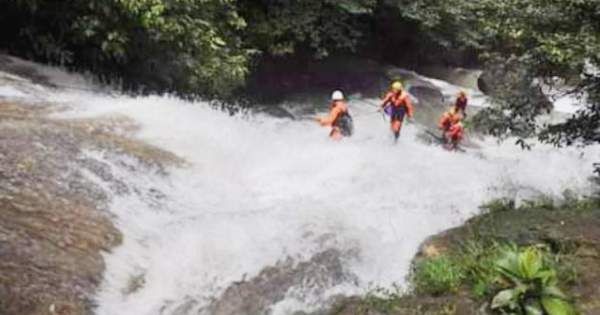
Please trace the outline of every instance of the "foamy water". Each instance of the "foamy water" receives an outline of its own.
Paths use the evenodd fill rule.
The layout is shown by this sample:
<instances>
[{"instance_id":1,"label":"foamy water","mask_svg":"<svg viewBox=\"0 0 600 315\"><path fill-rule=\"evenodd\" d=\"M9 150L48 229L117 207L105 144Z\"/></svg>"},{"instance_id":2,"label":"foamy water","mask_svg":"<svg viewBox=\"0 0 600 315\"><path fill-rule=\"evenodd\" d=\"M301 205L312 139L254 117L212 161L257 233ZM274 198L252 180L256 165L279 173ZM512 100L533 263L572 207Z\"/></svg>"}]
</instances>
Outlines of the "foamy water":
<instances>
[{"instance_id":1,"label":"foamy water","mask_svg":"<svg viewBox=\"0 0 600 315\"><path fill-rule=\"evenodd\" d=\"M119 113L132 118L143 127L137 137L177 154L191 163L189 167L171 170L169 178L162 178L150 172L133 177L118 169L114 170L133 186L158 189L168 195L161 206L154 209L135 196L115 196L112 208L125 239L124 244L107 257L107 269L104 282L98 296L98 314L168 314L190 299L199 302L194 312L233 282L256 275L261 269L289 256L300 261L330 247L358 253L344 262L347 270L357 276L359 281L329 288L325 292L361 293L372 284L391 286L394 282L402 284L418 246L427 236L459 224L476 213L482 203L498 196L527 197L533 192L558 196L567 187L584 193L589 186L585 178L590 174L595 147L583 155L577 149L561 150L539 145L532 151L523 151L509 143L498 145L491 140L483 143L483 149L462 154L447 152L436 146L428 146L416 140L418 126L406 125L399 145L393 145L386 125L380 115L370 115L373 109L358 101L349 104L356 117L356 136L335 144L327 138L328 131L311 121L293 121L263 116L231 117L200 102L193 104L169 97L104 97L96 95L62 94L58 98L76 105L71 115L80 117ZM280 314L289 314L295 308L310 308L325 297L312 297L292 303L282 303L275 308ZM145 284L136 293L124 294L132 277L144 274ZM97 158L106 158L100 153L91 153Z\"/></svg>"},{"instance_id":2,"label":"foamy water","mask_svg":"<svg viewBox=\"0 0 600 315\"><path fill-rule=\"evenodd\" d=\"M591 165L600 150L589 147L584 153L574 149L559 150L538 144L532 151L523 151L510 143L498 145L492 140L483 141L481 150L453 153L417 141L418 125L406 125L399 143L393 146L387 125L373 109L359 100L349 103L355 118L356 136L340 142L332 142L327 138L328 130L309 120L292 121L260 115L232 117L201 102L192 103L171 97L143 97L111 96L72 91L52 93L51 100L73 106L63 117L99 117L105 115L126 115L141 125L135 137L174 153L188 161L190 165L180 168L172 167L166 177L151 169L133 172L126 165L142 166L132 159L116 160L111 152L86 152L90 157L110 163L116 176L139 191L161 191L164 197L142 194L114 195L111 207L117 225L124 235L124 243L106 256L107 268L97 298L97 315L133 315L174 314L180 306L194 300L194 306L181 314L196 314L233 282L251 278L263 269L289 257L297 261L308 260L313 254L332 248L351 253L343 260L346 271L356 276L356 280L311 291L303 295L297 292L311 288L291 288L286 299L273 306L274 314L289 314L298 309L316 309L329 295L362 293L372 285L391 286L394 282L403 285L412 259L420 243L428 236L459 224L478 212L478 206L492 198L504 196L522 198L538 193L558 196L567 188L584 193L590 188L586 178L591 172ZM135 278L144 279L134 292L128 289ZM89 176L101 184L103 180Z\"/></svg>"}]
</instances>

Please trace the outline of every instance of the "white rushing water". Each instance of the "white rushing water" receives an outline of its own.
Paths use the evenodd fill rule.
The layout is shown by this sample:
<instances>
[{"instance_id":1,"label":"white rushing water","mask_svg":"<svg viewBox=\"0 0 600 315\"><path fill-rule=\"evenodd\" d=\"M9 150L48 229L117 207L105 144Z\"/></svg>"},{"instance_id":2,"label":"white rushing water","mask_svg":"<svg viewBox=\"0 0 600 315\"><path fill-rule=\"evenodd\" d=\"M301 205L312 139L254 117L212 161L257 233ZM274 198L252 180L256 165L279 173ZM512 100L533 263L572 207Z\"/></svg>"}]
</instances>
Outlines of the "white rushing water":
<instances>
[{"instance_id":1,"label":"white rushing water","mask_svg":"<svg viewBox=\"0 0 600 315\"><path fill-rule=\"evenodd\" d=\"M478 206L493 198L503 196L525 198L534 192L558 196L567 188L584 193L590 188L586 178L591 172L591 165L600 150L588 147L586 154L574 149L559 150L538 144L532 151L522 151L511 143L497 144L491 140L482 143L482 149L453 153L416 141L417 125L406 125L398 145L393 145L386 124L362 102L351 102L350 107L355 116L356 136L337 143L327 139L328 130L309 120L295 121L260 115L232 117L201 102L192 103L171 97L143 97L111 96L79 91L58 91L50 97L54 101L73 105L67 117L96 117L119 114L132 118L142 126L137 138L176 154L189 162L188 166L170 168L167 178L150 169L134 174L110 160L110 152L89 152L89 156L111 162L118 177L143 191L161 191L165 197L114 194L111 208L118 227L124 234L124 243L106 256L107 268L97 299L97 315L133 315L174 314L176 309L191 300L197 303L185 314L195 314L232 283L255 276L263 269L289 257L297 261L308 260L313 254L332 248L351 253L343 259L345 269L356 276L355 280L312 291L307 288L290 288L287 299L272 307L276 314L289 314L296 309L313 310L332 293L363 293L373 284L385 286L403 282L419 244L428 236L459 224L478 212ZM143 277L141 288L128 293L132 278Z\"/></svg>"},{"instance_id":2,"label":"white rushing water","mask_svg":"<svg viewBox=\"0 0 600 315\"><path fill-rule=\"evenodd\" d=\"M125 238L124 244L107 257L108 267L102 289L98 296L98 314L159 314L166 307L165 315L190 298L202 303L218 295L224 288L247 275L249 279L262 269L290 256L299 261L327 248L356 251L358 255L347 260L345 267L359 278L358 284L350 283L328 289L332 292L356 293L368 288L370 283L389 286L394 282L402 283L419 244L429 235L459 224L478 211L478 206L494 197L528 195L532 190L557 196L566 188L585 191L593 156L573 150L558 150L542 145L528 153L511 144L497 145L493 142L485 143L480 153L455 154L415 141L416 127L408 124L398 145L392 145L386 125L378 115L359 115L372 110L361 103L352 103L351 107L356 116L356 136L339 143L330 142L326 131L311 121L292 121L259 116L249 118L231 117L202 103L192 104L170 97L118 98L71 94L74 103L80 104L81 115L97 115L117 112L133 118L143 126L138 137L177 154L191 163L189 167L177 169L165 180L151 174L127 180L140 187L155 187L168 195L165 204L157 209L151 209L135 196L115 196L113 209ZM133 294L123 294L131 278L140 274L145 276L145 285ZM306 297L303 303L293 303L288 307L309 308L323 297ZM287 307L277 307L281 314L292 313Z\"/></svg>"}]
</instances>

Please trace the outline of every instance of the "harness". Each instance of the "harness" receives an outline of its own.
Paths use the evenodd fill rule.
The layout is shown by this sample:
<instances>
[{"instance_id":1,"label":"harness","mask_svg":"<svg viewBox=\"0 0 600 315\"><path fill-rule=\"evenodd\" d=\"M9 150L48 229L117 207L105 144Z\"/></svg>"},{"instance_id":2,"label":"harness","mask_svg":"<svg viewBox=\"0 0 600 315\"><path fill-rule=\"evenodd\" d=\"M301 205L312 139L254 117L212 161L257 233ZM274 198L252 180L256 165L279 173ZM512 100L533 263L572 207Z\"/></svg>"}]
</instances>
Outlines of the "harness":
<instances>
[{"instance_id":1,"label":"harness","mask_svg":"<svg viewBox=\"0 0 600 315\"><path fill-rule=\"evenodd\" d=\"M339 128L343 136L348 136L352 135L353 131L353 121L347 109L346 109L338 115L332 125L335 127Z\"/></svg>"},{"instance_id":2,"label":"harness","mask_svg":"<svg viewBox=\"0 0 600 315\"><path fill-rule=\"evenodd\" d=\"M388 102L386 109L389 108L389 114L391 118L391 120L398 120L403 121L405 115L407 110L407 107L405 98L401 92L400 94L396 95L393 96Z\"/></svg>"}]
</instances>

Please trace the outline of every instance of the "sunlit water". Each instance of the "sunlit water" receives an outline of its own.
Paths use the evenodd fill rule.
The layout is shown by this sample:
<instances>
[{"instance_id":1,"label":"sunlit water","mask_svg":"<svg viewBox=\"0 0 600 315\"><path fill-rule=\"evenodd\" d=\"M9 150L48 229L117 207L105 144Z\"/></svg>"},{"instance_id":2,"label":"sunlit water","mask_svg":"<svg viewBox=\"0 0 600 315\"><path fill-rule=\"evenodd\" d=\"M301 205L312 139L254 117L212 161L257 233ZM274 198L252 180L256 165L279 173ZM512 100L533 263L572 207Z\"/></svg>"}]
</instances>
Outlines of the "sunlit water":
<instances>
[{"instance_id":1,"label":"sunlit water","mask_svg":"<svg viewBox=\"0 0 600 315\"><path fill-rule=\"evenodd\" d=\"M350 107L355 116L356 136L334 143L327 138L328 130L309 120L279 119L259 114L230 116L201 102L192 103L171 97L142 97L112 96L72 91L49 93L49 100L72 105L72 110L63 117L92 117L118 114L130 117L142 126L136 137L180 156L190 163L184 167L171 167L166 177L151 169L133 171L121 166L138 163L134 159L116 163L109 152L87 152L91 157L107 161L114 166L113 172L129 185L143 191L161 191L165 197L114 194L111 210L124 237L124 243L106 256L107 268L97 299L99 315L130 315L170 314L185 301L194 300L199 304L188 313L195 314L233 282L251 278L262 269L288 257L301 261L330 247L354 253L344 258L344 267L358 279L300 297L292 296L272 308L277 314L289 314L296 309L313 310L332 293L354 294L363 292L373 285L390 286L394 283L403 284L412 258L421 242L428 236L459 224L479 211L478 206L493 198L503 196L526 198L538 193L558 196L567 188L583 193L590 189L586 177L591 174L591 165L600 150L589 147L585 153L574 149L559 150L538 144L532 151L522 151L511 143L499 145L489 139L481 144L483 149L454 153L417 141L418 125L407 125L398 144L393 146L387 124L362 101L351 101ZM134 293L127 292L133 278L142 276L145 281Z\"/></svg>"}]
</instances>

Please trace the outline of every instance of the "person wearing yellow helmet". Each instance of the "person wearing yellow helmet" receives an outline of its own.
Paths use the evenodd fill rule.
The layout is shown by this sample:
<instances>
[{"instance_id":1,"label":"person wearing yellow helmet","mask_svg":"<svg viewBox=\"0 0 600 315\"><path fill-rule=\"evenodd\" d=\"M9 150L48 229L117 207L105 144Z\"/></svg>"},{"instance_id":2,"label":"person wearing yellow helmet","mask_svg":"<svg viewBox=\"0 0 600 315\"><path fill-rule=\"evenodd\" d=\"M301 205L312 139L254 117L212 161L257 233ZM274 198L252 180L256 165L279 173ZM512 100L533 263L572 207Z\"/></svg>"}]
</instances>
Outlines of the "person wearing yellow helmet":
<instances>
[{"instance_id":1,"label":"person wearing yellow helmet","mask_svg":"<svg viewBox=\"0 0 600 315\"><path fill-rule=\"evenodd\" d=\"M398 92L403 90L403 85L400 81L396 81L392 83L391 89L394 91Z\"/></svg>"},{"instance_id":2,"label":"person wearing yellow helmet","mask_svg":"<svg viewBox=\"0 0 600 315\"><path fill-rule=\"evenodd\" d=\"M396 81L391 84L391 89L385 96L381 104L381 109L390 116L390 122L392 133L393 131L395 142L399 138L400 132L405 115L408 115L409 119L413 117L413 106L409 96L403 89L403 85L400 81Z\"/></svg>"}]
</instances>

